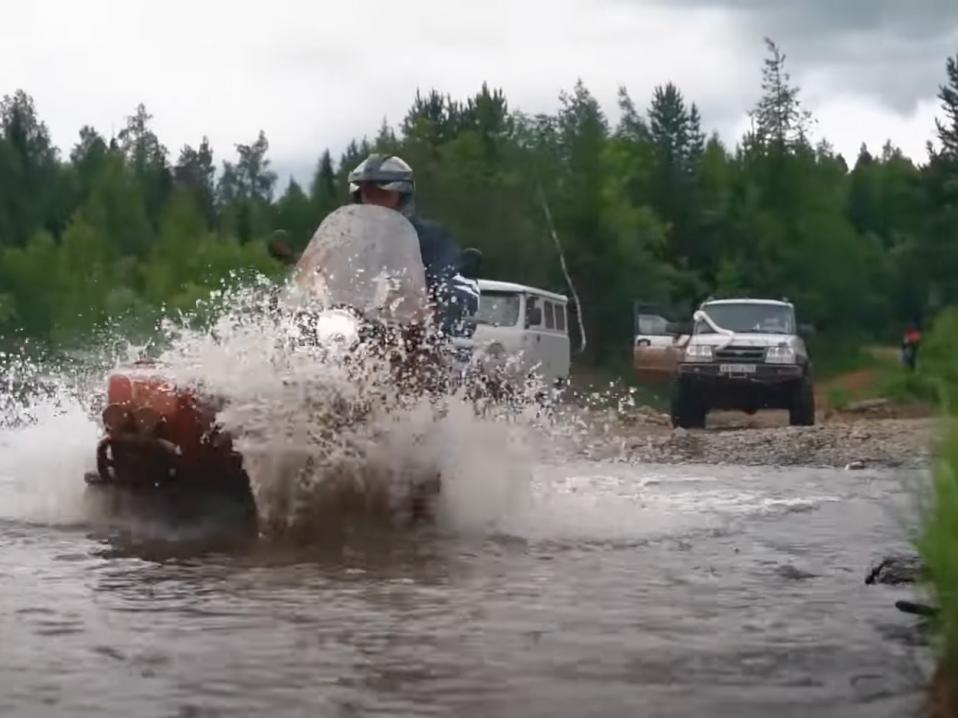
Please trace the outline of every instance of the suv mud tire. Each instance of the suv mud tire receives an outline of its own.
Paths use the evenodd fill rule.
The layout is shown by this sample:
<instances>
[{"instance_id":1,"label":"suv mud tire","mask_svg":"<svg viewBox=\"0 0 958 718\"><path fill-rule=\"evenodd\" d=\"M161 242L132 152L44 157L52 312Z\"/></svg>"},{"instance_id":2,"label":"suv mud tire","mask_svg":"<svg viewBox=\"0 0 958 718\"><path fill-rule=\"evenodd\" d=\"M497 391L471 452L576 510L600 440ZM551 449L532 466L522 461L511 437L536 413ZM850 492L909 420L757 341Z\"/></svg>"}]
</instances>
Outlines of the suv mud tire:
<instances>
[{"instance_id":1,"label":"suv mud tire","mask_svg":"<svg viewBox=\"0 0 958 718\"><path fill-rule=\"evenodd\" d=\"M790 426L813 426L815 423L815 401L812 381L806 376L797 386L794 391L789 409Z\"/></svg>"},{"instance_id":2,"label":"suv mud tire","mask_svg":"<svg viewBox=\"0 0 958 718\"><path fill-rule=\"evenodd\" d=\"M706 425L707 407L701 397L695 393L693 388L683 382L679 381L674 384L671 400L671 407L670 411L672 426L676 428L691 429L704 429Z\"/></svg>"}]
</instances>

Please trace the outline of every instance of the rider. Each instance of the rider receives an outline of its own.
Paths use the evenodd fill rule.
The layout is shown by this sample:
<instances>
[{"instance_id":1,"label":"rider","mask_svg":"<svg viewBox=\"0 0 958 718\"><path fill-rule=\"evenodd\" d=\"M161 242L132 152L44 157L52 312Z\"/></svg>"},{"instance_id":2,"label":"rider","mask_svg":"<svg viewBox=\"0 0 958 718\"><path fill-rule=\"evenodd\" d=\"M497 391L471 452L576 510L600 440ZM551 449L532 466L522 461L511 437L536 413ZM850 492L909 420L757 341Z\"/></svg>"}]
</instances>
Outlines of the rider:
<instances>
[{"instance_id":1,"label":"rider","mask_svg":"<svg viewBox=\"0 0 958 718\"><path fill-rule=\"evenodd\" d=\"M417 217L414 211L415 182L412 168L400 157L380 154L371 154L348 174L350 194L354 202L383 206L400 212L410 221L418 235L428 289L439 310L441 328L445 335L455 335L469 332L462 320L476 311L478 303L478 290L474 283L459 275L461 252L452 236L436 223Z\"/></svg>"}]
</instances>

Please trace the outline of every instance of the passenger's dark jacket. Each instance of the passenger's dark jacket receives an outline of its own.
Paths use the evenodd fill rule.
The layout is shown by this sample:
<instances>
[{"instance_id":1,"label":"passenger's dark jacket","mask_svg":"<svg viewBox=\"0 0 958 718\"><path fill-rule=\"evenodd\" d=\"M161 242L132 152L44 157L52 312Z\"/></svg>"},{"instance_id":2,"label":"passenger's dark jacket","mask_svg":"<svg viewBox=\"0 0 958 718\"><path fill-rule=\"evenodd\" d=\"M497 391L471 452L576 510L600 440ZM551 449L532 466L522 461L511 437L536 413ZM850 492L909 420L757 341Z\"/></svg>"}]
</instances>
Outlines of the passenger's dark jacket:
<instances>
[{"instance_id":1,"label":"passenger's dark jacket","mask_svg":"<svg viewBox=\"0 0 958 718\"><path fill-rule=\"evenodd\" d=\"M473 332L462 320L478 310L478 284L459 275L461 251L451 234L435 222L416 217L409 219L417 232L426 275L427 286L441 313L441 325L445 334L452 336L469 336Z\"/></svg>"}]
</instances>

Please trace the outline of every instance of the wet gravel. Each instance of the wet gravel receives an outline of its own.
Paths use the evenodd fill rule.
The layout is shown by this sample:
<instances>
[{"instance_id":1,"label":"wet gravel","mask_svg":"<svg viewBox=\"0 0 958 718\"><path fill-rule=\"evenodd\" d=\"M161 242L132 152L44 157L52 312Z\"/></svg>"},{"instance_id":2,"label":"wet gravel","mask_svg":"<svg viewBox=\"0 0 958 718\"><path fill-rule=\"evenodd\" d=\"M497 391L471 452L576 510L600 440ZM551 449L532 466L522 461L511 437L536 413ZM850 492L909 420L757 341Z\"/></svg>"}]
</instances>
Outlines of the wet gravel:
<instances>
[{"instance_id":1,"label":"wet gravel","mask_svg":"<svg viewBox=\"0 0 958 718\"><path fill-rule=\"evenodd\" d=\"M917 468L928 464L933 454L939 425L936 419L865 419L839 418L810 427L772 426L758 424L763 420L716 417L705 430L671 429L667 417L650 410L623 415L610 412L596 423L597 431L579 446L580 453L591 458L672 464L697 463L725 465L834 467L851 469L904 467Z\"/></svg>"}]
</instances>

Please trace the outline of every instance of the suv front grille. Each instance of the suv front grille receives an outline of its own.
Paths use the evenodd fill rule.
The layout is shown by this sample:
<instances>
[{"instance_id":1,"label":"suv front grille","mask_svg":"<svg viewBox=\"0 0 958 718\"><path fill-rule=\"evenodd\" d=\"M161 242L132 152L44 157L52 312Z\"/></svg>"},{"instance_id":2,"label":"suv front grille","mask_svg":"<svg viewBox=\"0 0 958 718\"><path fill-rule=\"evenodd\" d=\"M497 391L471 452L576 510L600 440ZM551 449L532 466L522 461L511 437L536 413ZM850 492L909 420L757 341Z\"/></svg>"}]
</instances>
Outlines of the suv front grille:
<instances>
[{"instance_id":1,"label":"suv front grille","mask_svg":"<svg viewBox=\"0 0 958 718\"><path fill-rule=\"evenodd\" d=\"M766 349L763 347L741 347L731 346L716 351L714 355L715 359L725 362L760 362L764 361Z\"/></svg>"}]
</instances>

